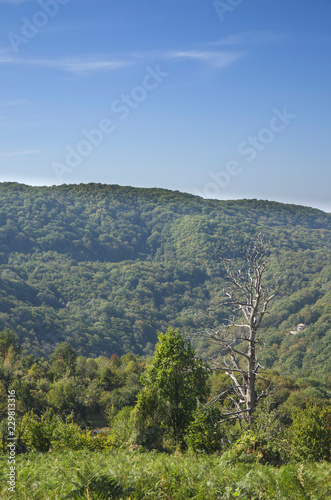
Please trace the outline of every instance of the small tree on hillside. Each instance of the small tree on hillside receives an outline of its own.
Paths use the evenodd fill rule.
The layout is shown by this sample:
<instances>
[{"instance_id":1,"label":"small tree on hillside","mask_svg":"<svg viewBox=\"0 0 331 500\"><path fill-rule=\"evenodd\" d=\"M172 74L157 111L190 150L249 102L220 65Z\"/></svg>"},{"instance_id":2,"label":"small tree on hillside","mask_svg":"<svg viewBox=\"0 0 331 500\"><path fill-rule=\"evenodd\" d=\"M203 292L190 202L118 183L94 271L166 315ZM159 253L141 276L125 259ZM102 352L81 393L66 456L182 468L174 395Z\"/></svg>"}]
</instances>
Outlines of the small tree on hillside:
<instances>
[{"instance_id":1,"label":"small tree on hillside","mask_svg":"<svg viewBox=\"0 0 331 500\"><path fill-rule=\"evenodd\" d=\"M15 354L19 354L21 351L19 342L19 338L16 332L6 329L1 332L0 333L0 355L1 357L5 357L8 353L10 348L12 348L12 350Z\"/></svg>"},{"instance_id":2,"label":"small tree on hillside","mask_svg":"<svg viewBox=\"0 0 331 500\"><path fill-rule=\"evenodd\" d=\"M184 434L189 424L193 418L193 414L196 409L198 401L205 402L209 391L206 383L209 375L209 371L200 359L195 359L195 352L188 341L183 338L179 331L170 328L167 334L160 334L153 361L147 372L145 387L139 395L137 405L134 411L134 418L137 435L137 441L150 446L162 446L163 435L168 436L174 441L176 445L184 442Z\"/></svg>"},{"instance_id":3,"label":"small tree on hillside","mask_svg":"<svg viewBox=\"0 0 331 500\"><path fill-rule=\"evenodd\" d=\"M50 356L52 363L52 371L57 375L64 375L67 371L70 376L74 376L76 372L76 365L77 355L75 351L71 345L67 342L60 342Z\"/></svg>"},{"instance_id":4,"label":"small tree on hillside","mask_svg":"<svg viewBox=\"0 0 331 500\"><path fill-rule=\"evenodd\" d=\"M246 248L244 252L245 263L242 269L233 270L231 260L224 261L225 267L227 286L224 288L221 301L214 310L224 306L231 309L231 316L220 328L203 331L202 336L212 342L216 342L222 349L222 358L217 361L215 369L223 370L228 376L231 381L231 387L215 398L213 402L228 400L231 404L231 410L223 414L223 421L235 418L243 418L250 424L252 420L253 414L260 399L267 396L270 387L257 394L256 389L257 378L262 376L258 373L262 367L259 361L259 355L262 350L262 344L259 332L264 318L267 313L270 302L276 295L265 283L265 272L270 258L268 249L263 240L262 235L258 235L255 241Z\"/></svg>"}]
</instances>

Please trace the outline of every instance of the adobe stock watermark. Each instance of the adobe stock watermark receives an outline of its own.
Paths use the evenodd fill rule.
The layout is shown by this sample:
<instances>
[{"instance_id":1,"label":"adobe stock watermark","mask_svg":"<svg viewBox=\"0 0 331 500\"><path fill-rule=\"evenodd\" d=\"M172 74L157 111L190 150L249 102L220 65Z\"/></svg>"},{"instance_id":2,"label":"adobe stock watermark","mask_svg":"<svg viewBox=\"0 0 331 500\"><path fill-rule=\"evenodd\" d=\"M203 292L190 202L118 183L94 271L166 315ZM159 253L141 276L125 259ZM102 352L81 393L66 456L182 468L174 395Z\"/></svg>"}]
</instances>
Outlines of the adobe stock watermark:
<instances>
[{"instance_id":1,"label":"adobe stock watermark","mask_svg":"<svg viewBox=\"0 0 331 500\"><path fill-rule=\"evenodd\" d=\"M245 1L243 0L216 0L212 3L218 16L221 21L223 22L227 13L231 13Z\"/></svg>"},{"instance_id":2,"label":"adobe stock watermark","mask_svg":"<svg viewBox=\"0 0 331 500\"><path fill-rule=\"evenodd\" d=\"M57 16L60 10L60 6L68 4L71 0L39 0L38 3L41 9L35 12L31 19L24 17L21 19L22 23L20 33L10 32L7 34L7 38L10 44L12 49L15 53L19 53L19 47L23 44L25 45L38 34L40 30L46 27L51 19Z\"/></svg>"},{"instance_id":3,"label":"adobe stock watermark","mask_svg":"<svg viewBox=\"0 0 331 500\"><path fill-rule=\"evenodd\" d=\"M15 493L16 483L16 439L17 441L16 432L15 420L16 414L16 397L15 390L8 390L8 435L7 439L8 443L7 445L8 451L8 465L10 465L8 475L7 473L8 478L7 482L8 486L8 491Z\"/></svg>"},{"instance_id":4,"label":"adobe stock watermark","mask_svg":"<svg viewBox=\"0 0 331 500\"><path fill-rule=\"evenodd\" d=\"M266 149L268 145L274 141L276 135L282 133L291 123L296 117L296 115L289 113L285 105L281 111L275 108L272 110L273 115L269 122L268 126L260 129L258 133L254 136L249 136L237 146L237 153L243 157L248 163L252 162L257 158L258 154ZM217 172L209 172L209 176L213 181L206 184L202 193L199 189L194 189L198 195L205 198L216 197L220 195L225 188L227 188L231 181L231 178L239 175L244 170L239 160L232 160L227 163L224 169Z\"/></svg>"},{"instance_id":5,"label":"adobe stock watermark","mask_svg":"<svg viewBox=\"0 0 331 500\"><path fill-rule=\"evenodd\" d=\"M83 160L92 154L95 149L101 145L106 137L113 133L116 127L114 123L114 116L102 118L99 122L96 127L90 130L84 129L80 132L84 138L73 147L69 145L65 147L66 153L65 159L63 163L56 161L52 162L51 166L59 182L63 182L63 175L70 173L81 164ZM154 68L148 66L145 68L146 72L142 80L140 85L134 86L128 94L123 94L118 98L112 101L110 108L113 115L117 116L122 121L127 119L130 115L142 102L146 100L150 92L155 91L170 74L162 71L159 64Z\"/></svg>"}]
</instances>

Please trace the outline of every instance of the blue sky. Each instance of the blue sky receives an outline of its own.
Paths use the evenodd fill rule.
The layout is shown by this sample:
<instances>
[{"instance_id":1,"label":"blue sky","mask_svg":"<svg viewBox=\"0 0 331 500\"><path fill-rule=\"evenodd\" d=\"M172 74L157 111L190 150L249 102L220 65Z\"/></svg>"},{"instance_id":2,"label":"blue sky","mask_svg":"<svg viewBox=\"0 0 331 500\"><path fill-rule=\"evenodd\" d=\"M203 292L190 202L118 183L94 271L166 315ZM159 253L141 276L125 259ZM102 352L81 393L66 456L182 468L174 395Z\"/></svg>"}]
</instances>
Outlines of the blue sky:
<instances>
[{"instance_id":1,"label":"blue sky","mask_svg":"<svg viewBox=\"0 0 331 500\"><path fill-rule=\"evenodd\" d=\"M174 189L218 199L258 198L305 205L331 211L330 180L331 4L329 0L132 0L0 0L0 134L0 181L16 181L36 185L89 182Z\"/></svg>"}]
</instances>

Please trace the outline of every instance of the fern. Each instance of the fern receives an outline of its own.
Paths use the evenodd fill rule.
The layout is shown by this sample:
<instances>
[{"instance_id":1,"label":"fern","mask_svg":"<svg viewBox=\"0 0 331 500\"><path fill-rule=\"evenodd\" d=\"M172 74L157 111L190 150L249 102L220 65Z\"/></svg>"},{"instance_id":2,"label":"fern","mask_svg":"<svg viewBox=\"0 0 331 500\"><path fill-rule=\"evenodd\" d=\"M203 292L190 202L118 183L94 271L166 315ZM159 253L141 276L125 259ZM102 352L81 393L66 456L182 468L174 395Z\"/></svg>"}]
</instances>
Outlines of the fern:
<instances>
[{"instance_id":1,"label":"fern","mask_svg":"<svg viewBox=\"0 0 331 500\"><path fill-rule=\"evenodd\" d=\"M78 473L79 483L74 483L75 489L65 498L70 499L75 499L79 500L84 499L88 499L107 500L119 498L123 492L121 485L115 480L111 474L101 474L85 473Z\"/></svg>"}]
</instances>

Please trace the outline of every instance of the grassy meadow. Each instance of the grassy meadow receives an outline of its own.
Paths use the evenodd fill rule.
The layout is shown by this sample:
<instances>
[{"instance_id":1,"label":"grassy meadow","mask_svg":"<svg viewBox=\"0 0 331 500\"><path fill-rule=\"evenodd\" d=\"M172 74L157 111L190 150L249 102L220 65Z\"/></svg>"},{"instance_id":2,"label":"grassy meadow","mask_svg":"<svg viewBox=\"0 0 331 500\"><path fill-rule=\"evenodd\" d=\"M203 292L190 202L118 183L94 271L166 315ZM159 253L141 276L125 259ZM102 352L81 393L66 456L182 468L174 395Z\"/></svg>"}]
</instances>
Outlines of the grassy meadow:
<instances>
[{"instance_id":1,"label":"grassy meadow","mask_svg":"<svg viewBox=\"0 0 331 500\"><path fill-rule=\"evenodd\" d=\"M70 451L43 453L31 453L18 456L16 463L17 477L16 490L14 494L7 491L6 479L7 465L5 457L1 457L1 498L35 500L75 498L88 499L106 498L131 499L205 499L303 500L307 499L324 500L331 498L331 464L326 462L314 463L289 464L278 468L256 463L246 464L232 464L226 461L226 456L211 456L176 453L172 455L156 452L144 452L124 450L108 450L101 452L93 452L81 450L76 452ZM101 484L102 493L98 493L98 488Z\"/></svg>"}]
</instances>

